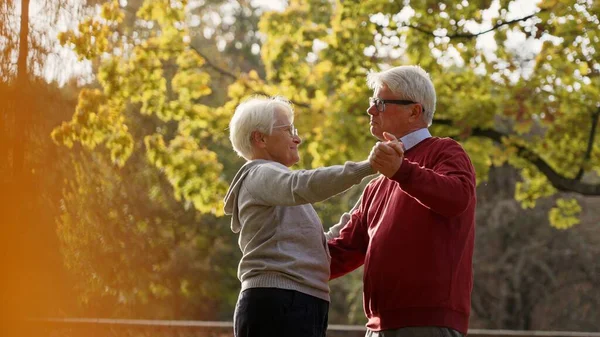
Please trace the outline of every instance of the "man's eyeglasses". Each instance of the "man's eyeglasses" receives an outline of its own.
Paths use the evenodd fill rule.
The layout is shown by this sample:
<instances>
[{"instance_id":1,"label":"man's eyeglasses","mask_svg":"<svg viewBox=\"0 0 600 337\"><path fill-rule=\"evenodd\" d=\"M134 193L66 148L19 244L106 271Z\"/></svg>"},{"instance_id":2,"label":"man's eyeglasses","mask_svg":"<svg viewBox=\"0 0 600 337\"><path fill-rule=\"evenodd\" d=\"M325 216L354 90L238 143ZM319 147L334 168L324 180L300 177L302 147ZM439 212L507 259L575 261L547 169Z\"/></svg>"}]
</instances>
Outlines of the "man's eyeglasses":
<instances>
[{"instance_id":1,"label":"man's eyeglasses","mask_svg":"<svg viewBox=\"0 0 600 337\"><path fill-rule=\"evenodd\" d=\"M376 105L375 106L378 112L384 112L385 108L385 104L392 104L405 105L416 104L418 103L413 101L407 100L389 100L372 97L369 100L370 106Z\"/></svg>"},{"instance_id":2,"label":"man's eyeglasses","mask_svg":"<svg viewBox=\"0 0 600 337\"><path fill-rule=\"evenodd\" d=\"M273 126L273 129L277 128L281 128L288 127L287 131L291 137L297 137L298 135L298 131L293 124L289 124L287 125L283 125Z\"/></svg>"}]
</instances>

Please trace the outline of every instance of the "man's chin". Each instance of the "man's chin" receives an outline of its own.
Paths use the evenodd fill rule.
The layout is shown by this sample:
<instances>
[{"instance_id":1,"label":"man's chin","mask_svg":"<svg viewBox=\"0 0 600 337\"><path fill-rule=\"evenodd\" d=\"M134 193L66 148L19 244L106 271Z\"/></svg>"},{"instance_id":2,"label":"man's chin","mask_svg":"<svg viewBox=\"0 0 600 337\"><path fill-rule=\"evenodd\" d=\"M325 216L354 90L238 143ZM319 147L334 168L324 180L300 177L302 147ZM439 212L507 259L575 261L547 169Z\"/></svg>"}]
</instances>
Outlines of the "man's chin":
<instances>
[{"instance_id":1,"label":"man's chin","mask_svg":"<svg viewBox=\"0 0 600 337\"><path fill-rule=\"evenodd\" d=\"M370 131L372 135L376 138L381 141L383 138L383 132L374 126L371 126Z\"/></svg>"}]
</instances>

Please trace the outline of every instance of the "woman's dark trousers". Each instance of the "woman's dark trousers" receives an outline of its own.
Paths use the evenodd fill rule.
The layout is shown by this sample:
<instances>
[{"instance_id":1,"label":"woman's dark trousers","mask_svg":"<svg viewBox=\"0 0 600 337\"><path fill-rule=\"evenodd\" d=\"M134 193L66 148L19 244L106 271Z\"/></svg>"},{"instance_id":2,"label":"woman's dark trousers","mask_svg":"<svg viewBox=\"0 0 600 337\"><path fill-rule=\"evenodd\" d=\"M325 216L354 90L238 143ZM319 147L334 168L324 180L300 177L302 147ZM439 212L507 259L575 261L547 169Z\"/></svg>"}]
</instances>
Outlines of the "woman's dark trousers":
<instances>
[{"instance_id":1,"label":"woman's dark trousers","mask_svg":"<svg viewBox=\"0 0 600 337\"><path fill-rule=\"evenodd\" d=\"M249 288L240 293L234 315L234 337L325 337L327 328L329 302L297 291L274 288Z\"/></svg>"}]
</instances>

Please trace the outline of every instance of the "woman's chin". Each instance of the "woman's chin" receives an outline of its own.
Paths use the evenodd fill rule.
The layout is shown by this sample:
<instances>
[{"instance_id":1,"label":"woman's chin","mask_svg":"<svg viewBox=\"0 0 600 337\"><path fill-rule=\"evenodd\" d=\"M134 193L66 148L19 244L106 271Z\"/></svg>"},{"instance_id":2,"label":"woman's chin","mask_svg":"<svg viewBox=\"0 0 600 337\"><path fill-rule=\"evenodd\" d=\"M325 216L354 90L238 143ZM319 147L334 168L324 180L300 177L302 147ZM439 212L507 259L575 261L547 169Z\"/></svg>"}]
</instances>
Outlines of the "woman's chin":
<instances>
[{"instance_id":1,"label":"woman's chin","mask_svg":"<svg viewBox=\"0 0 600 337\"><path fill-rule=\"evenodd\" d=\"M290 167L297 164L298 163L300 159L298 155L296 155L292 157L290 161L290 165L287 166Z\"/></svg>"}]
</instances>

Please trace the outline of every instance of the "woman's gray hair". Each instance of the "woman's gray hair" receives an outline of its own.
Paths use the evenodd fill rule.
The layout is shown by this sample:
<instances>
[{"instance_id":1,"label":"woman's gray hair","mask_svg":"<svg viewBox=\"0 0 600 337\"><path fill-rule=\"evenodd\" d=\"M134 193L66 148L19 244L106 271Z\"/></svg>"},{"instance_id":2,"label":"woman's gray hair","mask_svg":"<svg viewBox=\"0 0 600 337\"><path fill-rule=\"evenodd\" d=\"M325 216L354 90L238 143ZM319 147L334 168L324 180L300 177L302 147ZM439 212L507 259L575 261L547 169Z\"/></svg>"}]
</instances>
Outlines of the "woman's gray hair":
<instances>
[{"instance_id":1,"label":"woman's gray hair","mask_svg":"<svg viewBox=\"0 0 600 337\"><path fill-rule=\"evenodd\" d=\"M428 126L432 125L432 120L435 112L436 102L436 92L428 73L419 66L407 65L392 68L388 70L380 72L369 72L367 76L367 83L370 88L375 91L379 90L384 85L388 87L394 94L400 96L399 99L407 99L421 104L423 108L423 117Z\"/></svg>"},{"instance_id":2,"label":"woman's gray hair","mask_svg":"<svg viewBox=\"0 0 600 337\"><path fill-rule=\"evenodd\" d=\"M281 111L287 115L291 123L293 123L294 117L294 112L291 103L283 97L279 96L270 97L260 96L255 96L245 100L238 105L229 124L230 135L229 135L233 148L238 155L248 160L252 160L253 151L251 139L253 131L257 131L270 135L274 126L275 116L275 111Z\"/></svg>"}]
</instances>

